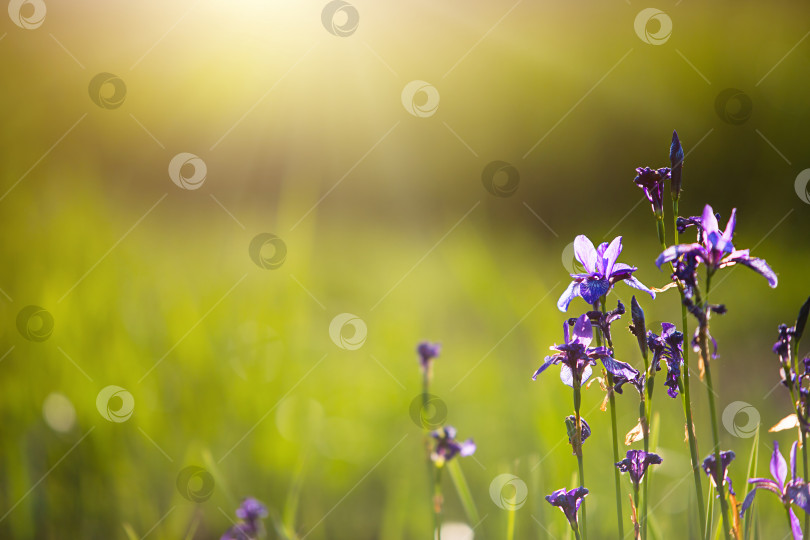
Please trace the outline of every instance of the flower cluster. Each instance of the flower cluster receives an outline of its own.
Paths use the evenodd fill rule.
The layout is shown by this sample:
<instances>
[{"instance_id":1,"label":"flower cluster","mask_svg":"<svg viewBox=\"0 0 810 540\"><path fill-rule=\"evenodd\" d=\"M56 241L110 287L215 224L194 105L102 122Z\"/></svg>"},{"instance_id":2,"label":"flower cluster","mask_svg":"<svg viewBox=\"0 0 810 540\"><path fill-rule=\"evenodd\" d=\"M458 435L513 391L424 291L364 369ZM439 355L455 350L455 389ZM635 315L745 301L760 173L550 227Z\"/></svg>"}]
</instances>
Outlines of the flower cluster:
<instances>
[{"instance_id":1,"label":"flower cluster","mask_svg":"<svg viewBox=\"0 0 810 540\"><path fill-rule=\"evenodd\" d=\"M221 538L221 540L252 540L258 537L263 532L262 519L268 516L268 510L261 502L254 498L250 497L245 499L236 511L236 515L241 521L229 529Z\"/></svg>"}]
</instances>

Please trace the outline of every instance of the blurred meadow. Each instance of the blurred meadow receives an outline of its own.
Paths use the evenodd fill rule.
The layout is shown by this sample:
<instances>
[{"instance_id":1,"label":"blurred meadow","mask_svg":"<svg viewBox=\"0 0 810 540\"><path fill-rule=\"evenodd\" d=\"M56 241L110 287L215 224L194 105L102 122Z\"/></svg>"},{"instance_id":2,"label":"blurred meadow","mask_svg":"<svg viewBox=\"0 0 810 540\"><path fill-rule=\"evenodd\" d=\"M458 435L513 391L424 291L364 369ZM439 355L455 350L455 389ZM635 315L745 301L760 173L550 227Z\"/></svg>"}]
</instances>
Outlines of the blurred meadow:
<instances>
[{"instance_id":1,"label":"blurred meadow","mask_svg":"<svg viewBox=\"0 0 810 540\"><path fill-rule=\"evenodd\" d=\"M741 491L753 438L733 426L762 424L759 470L765 471L774 438L787 450L795 433L766 431L791 410L771 351L778 323L792 323L808 288L810 195L795 185L800 172L810 167L809 6L792 2L663 2L655 6L673 21L671 35L656 45L636 34L637 2L352 1L326 25L327 0L297 2L238 0L107 2L10 2L9 17L0 17L0 223L3 233L0 273L0 538L218 538L231 524L240 499L252 495L270 507L269 538L281 538L272 522L283 522L291 539L430 539L432 527L421 430L408 411L422 389L415 346L422 340L442 342L432 390L446 406L446 421L479 445L474 456L460 460L482 519L475 527L475 538L503 538L508 514L490 497L490 483L502 472L517 475L529 488L525 505L516 512L516 538L563 538L570 532L563 516L542 498L557 488L573 486L576 467L562 419L572 413L570 389L560 384L556 369L531 382L550 345L562 342L561 322L587 309L579 298L564 315L555 306L573 268L570 244L579 233L599 243L623 235L622 261L637 266L640 281L660 288L670 279L652 263L660 251L650 206L633 181L635 166L667 167L671 130L677 129L686 152L681 214L698 216L707 202L725 218L738 208L737 245L768 261L781 279L775 291L749 269L730 269L712 293L730 312L712 321L721 356L713 364L719 411L743 401L746 410L721 432L723 447L738 453L729 475ZM653 407L660 416L658 448L665 461L651 476L651 525L656 538L692 536L695 504L682 404L658 391ZM583 393L583 412L594 433L584 446L591 538L610 538L616 532L609 414L598 411L604 395L596 383ZM639 294L649 326L681 317L677 292L667 291L654 300ZM701 457L711 449L705 388L694 373L692 388ZM617 358L641 366L628 315L614 327ZM774 497L757 502L761 531L784 529L784 514ZM638 408L634 392L617 399L621 434L636 425ZM125 409L127 392L134 401L131 417L107 419L96 398L113 384L111 411ZM446 521L467 521L451 482L445 477ZM368 328L364 342L348 325L329 336L332 321L347 312ZM45 309L27 330L20 329L18 314L31 304ZM405 85L416 80L434 87L439 104L426 91L404 98ZM634 290L619 283L610 298L629 306ZM171 159L182 152L200 159L170 173ZM188 190L172 180L202 172L205 178ZM251 241L263 233L281 240L251 252ZM493 160L512 165L488 180L483 171ZM631 530L625 483L625 532Z\"/></svg>"}]
</instances>

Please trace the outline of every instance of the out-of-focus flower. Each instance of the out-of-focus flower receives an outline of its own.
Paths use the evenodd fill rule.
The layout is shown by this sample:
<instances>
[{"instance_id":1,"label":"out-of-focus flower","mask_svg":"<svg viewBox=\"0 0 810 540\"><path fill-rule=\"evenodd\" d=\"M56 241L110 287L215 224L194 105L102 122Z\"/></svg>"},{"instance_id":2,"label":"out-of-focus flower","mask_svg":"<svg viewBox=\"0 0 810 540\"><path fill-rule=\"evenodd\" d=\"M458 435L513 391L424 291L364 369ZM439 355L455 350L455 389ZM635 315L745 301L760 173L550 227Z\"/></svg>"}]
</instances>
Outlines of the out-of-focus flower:
<instances>
[{"instance_id":1,"label":"out-of-focus flower","mask_svg":"<svg viewBox=\"0 0 810 540\"><path fill-rule=\"evenodd\" d=\"M261 502L254 498L248 497L243 500L241 505L236 511L236 515L242 522L238 523L229 529L221 538L221 540L252 540L258 537L263 531L261 520L268 516L268 510Z\"/></svg>"},{"instance_id":2,"label":"out-of-focus flower","mask_svg":"<svg viewBox=\"0 0 810 540\"><path fill-rule=\"evenodd\" d=\"M441 348L441 345L437 343L421 342L416 349L420 357L420 367L423 372L428 370L431 365L433 360L439 356Z\"/></svg>"},{"instance_id":3,"label":"out-of-focus flower","mask_svg":"<svg viewBox=\"0 0 810 540\"><path fill-rule=\"evenodd\" d=\"M734 451L722 451L720 454L721 464L717 466L715 453L713 452L704 459L702 467L715 488L724 483L728 484L730 493L734 494L731 484L731 481L728 477L728 473L727 469L731 462L735 457Z\"/></svg>"},{"instance_id":4,"label":"out-of-focus flower","mask_svg":"<svg viewBox=\"0 0 810 540\"><path fill-rule=\"evenodd\" d=\"M439 428L429 434L437 441L431 455L431 459L437 467L442 467L448 461L459 455L463 457L472 455L476 449L476 445L472 439L468 439L463 442L456 441L456 429L450 425Z\"/></svg>"}]
</instances>

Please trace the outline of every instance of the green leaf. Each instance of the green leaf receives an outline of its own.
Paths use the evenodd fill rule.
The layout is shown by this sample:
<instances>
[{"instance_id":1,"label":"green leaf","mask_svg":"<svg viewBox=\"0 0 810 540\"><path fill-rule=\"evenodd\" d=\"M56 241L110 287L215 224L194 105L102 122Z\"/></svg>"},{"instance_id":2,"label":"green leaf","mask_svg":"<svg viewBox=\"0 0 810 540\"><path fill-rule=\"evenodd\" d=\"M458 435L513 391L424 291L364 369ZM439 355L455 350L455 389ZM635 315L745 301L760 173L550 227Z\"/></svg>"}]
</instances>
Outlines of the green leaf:
<instances>
[{"instance_id":1,"label":"green leaf","mask_svg":"<svg viewBox=\"0 0 810 540\"><path fill-rule=\"evenodd\" d=\"M140 540L140 539L139 535L137 535L132 527L129 523L123 523L123 528L129 540Z\"/></svg>"},{"instance_id":2,"label":"green leaf","mask_svg":"<svg viewBox=\"0 0 810 540\"><path fill-rule=\"evenodd\" d=\"M752 446L747 471L747 478L757 478L757 466L759 439L759 435L760 425L757 425L753 439ZM755 501L745 514L743 528L745 540L748 540L750 537L753 520L752 516L754 512L753 508ZM751 484L746 483L742 501L747 496L751 488Z\"/></svg>"},{"instance_id":3,"label":"green leaf","mask_svg":"<svg viewBox=\"0 0 810 540\"><path fill-rule=\"evenodd\" d=\"M715 499L714 494L714 490L710 482L708 482L709 486L708 485L707 506L707 513L706 517L707 521L705 530L707 535L706 540L711 539L711 530L713 523L714 519L714 505Z\"/></svg>"},{"instance_id":4,"label":"green leaf","mask_svg":"<svg viewBox=\"0 0 810 540\"><path fill-rule=\"evenodd\" d=\"M465 477L461 469L457 459L452 459L447 462L446 467L451 477L456 490L460 499L466 515L469 521L470 527L474 527L480 522L480 518L476 506Z\"/></svg>"},{"instance_id":5,"label":"green leaf","mask_svg":"<svg viewBox=\"0 0 810 540\"><path fill-rule=\"evenodd\" d=\"M795 327L795 332L794 337L796 349L798 350L798 345L800 340L802 336L808 319L808 315L810 315L810 297L805 301L805 302L800 309L796 322Z\"/></svg>"},{"instance_id":6,"label":"green leaf","mask_svg":"<svg viewBox=\"0 0 810 540\"><path fill-rule=\"evenodd\" d=\"M302 459L297 469L291 485L288 492L281 520L285 538L290 539L296 539L295 524L303 484L305 464L304 458Z\"/></svg>"}]
</instances>

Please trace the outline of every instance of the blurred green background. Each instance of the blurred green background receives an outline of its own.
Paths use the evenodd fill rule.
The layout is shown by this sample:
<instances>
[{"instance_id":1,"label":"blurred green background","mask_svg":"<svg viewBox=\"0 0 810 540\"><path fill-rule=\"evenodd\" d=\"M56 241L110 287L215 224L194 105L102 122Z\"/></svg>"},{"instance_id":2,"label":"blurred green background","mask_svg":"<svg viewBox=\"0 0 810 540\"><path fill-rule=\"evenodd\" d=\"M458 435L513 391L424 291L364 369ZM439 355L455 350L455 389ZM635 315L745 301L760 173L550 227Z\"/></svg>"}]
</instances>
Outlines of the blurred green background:
<instances>
[{"instance_id":1,"label":"blurred green background","mask_svg":"<svg viewBox=\"0 0 810 540\"><path fill-rule=\"evenodd\" d=\"M0 16L0 222L2 226L0 369L0 538L219 538L242 496L254 495L286 519L299 538L405 539L431 537L421 430L410 418L409 405L421 392L415 345L423 339L442 342L433 391L447 406L447 421L478 443L478 453L461 461L482 517L476 538L503 538L507 514L489 498L490 483L499 473L515 473L530 487L526 503L517 513L517 538L563 538L568 524L542 496L571 482L577 463L565 441L564 416L571 413L570 390L559 382L555 367L533 384L530 377L552 345L561 341L561 322L586 308L578 299L564 315L554 306L567 281L566 248L578 233L598 242L624 235L623 261L637 266L642 282L659 287L668 280L652 263L659 250L650 208L632 182L635 166L667 166L671 131L677 128L686 151L682 214L699 214L707 201L725 218L738 207L737 245L769 261L781 279L776 291L748 269L725 271L712 296L730 309L712 325L722 355L714 364L720 409L743 400L767 429L790 410L771 349L779 322L791 322L807 293L809 205L794 190L794 179L808 166L810 103L807 99L809 7L797 3L663 2L657 6L672 22L672 33L656 46L636 34L633 21L644 6L633 2L354 2L335 13L336 32L360 22L342 38L321 20L327 2L193 1L48 2L44 20L33 2L19 7L30 30ZM654 526L666 537L682 529L694 503L681 402L658 392L654 407L661 415L659 453L665 458L651 482ZM589 525L595 538L615 535L609 417L597 409L604 395L594 386L585 393L583 409L594 433L585 446ZM168 176L169 161L182 151L200 156L208 171L199 189L182 190ZM341 313L353 313L367 325L367 339L357 350L342 350L329 336L330 321ZM95 406L98 393L113 384L132 394L135 412L124 422L108 422ZM441 96L437 111L422 118L408 114L401 93L410 80L427 81ZM252 262L247 246L260 233L276 234L288 249L282 265L268 270ZM42 341L27 340L17 328L18 313L29 304L43 307L54 319L52 335ZM520 176L516 191L492 195L481 178L487 163L509 162ZM738 452L730 476L741 491L752 439L721 429L724 447ZM649 324L679 317L678 300L672 291L642 302ZM711 448L705 390L696 377L692 385L701 457ZM782 531L785 519L775 497L760 497L761 527ZM622 434L636 423L637 399L628 391L617 401ZM631 335L616 327L617 358L641 365ZM125 93L115 96L109 83L92 97L87 87L98 73L111 73L125 83ZM446 477L447 520L466 521L457 497ZM178 476L189 465L206 471L179 489ZM629 305L632 290L619 283L611 296ZM763 472L773 437L763 433L760 466ZM655 37L662 31L655 19L641 28ZM793 433L776 436L787 450ZM717 101L729 87L734 98Z\"/></svg>"}]
</instances>

